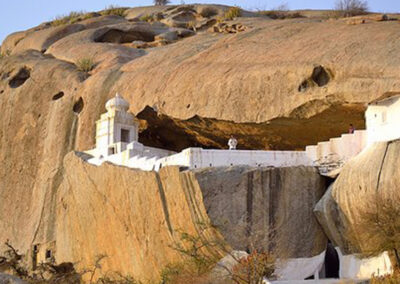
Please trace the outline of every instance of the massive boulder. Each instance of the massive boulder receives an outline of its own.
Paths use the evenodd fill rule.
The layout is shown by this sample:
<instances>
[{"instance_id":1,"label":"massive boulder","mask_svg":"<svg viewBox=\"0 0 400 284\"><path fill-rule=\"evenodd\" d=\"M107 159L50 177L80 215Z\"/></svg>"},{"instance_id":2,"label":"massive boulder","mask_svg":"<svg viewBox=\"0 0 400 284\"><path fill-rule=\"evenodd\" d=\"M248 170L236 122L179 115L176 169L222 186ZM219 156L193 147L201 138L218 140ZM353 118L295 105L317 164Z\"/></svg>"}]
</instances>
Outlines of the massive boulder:
<instances>
[{"instance_id":1,"label":"massive boulder","mask_svg":"<svg viewBox=\"0 0 400 284\"><path fill-rule=\"evenodd\" d=\"M102 269L95 277L115 274L128 275L141 281L158 281L163 268L169 264L182 261L182 257L175 248L183 241L180 234L183 232L195 236L199 235L203 239L204 243L222 241L221 235L209 225L210 222L203 204L201 190L192 172L180 172L178 167L163 168L160 173L135 170L106 163L99 167L88 164L73 152L66 156L64 163L64 178L56 195L57 207L56 217L51 229L55 233L52 238L39 245L38 259L43 259L46 249L53 249L56 261L60 263L69 262L76 263L78 272L92 268L100 255L105 257L101 260ZM205 247L217 257L219 253L216 247Z\"/></svg>"},{"instance_id":2,"label":"massive boulder","mask_svg":"<svg viewBox=\"0 0 400 284\"><path fill-rule=\"evenodd\" d=\"M313 206L318 202L325 192L326 188L326 180L318 174L318 170L312 167L258 168L235 167L233 168L213 168L196 171L195 175L203 194L204 205L212 222L221 232L231 246L237 250L250 251L254 249L269 251L278 257L285 258L306 258L315 256L326 250L327 240L313 213Z\"/></svg>"},{"instance_id":3,"label":"massive boulder","mask_svg":"<svg viewBox=\"0 0 400 284\"><path fill-rule=\"evenodd\" d=\"M375 206L379 200L387 200L400 201L400 194L398 190L400 187L400 169L397 164L400 153L400 140L387 142L382 142L374 144L365 150L346 164L339 176L315 208L315 212L318 219L329 239L345 253L361 253L367 244L360 242L359 234L362 234L365 227L360 221L363 213L368 211L371 206Z\"/></svg>"},{"instance_id":4,"label":"massive boulder","mask_svg":"<svg viewBox=\"0 0 400 284\"><path fill-rule=\"evenodd\" d=\"M183 12L191 14L197 22L221 16L229 8L225 6L188 5L184 6L135 8L126 11L125 17L115 16L96 17L61 27L53 27L49 24L11 35L2 43L1 52L16 57L30 49L46 52L46 59L51 57L72 63L82 58L92 58L95 64L91 77L80 84L77 93L90 108L82 112L76 139L78 151L90 148L94 145L94 123L104 109L101 105L118 91L131 102L131 110L142 118L143 134L141 139L148 144L178 150L193 145L222 148L231 133L236 133L241 148L274 149L297 149L338 135L345 131L350 122L358 128L363 128L365 104L387 92L399 92L398 63L392 55L400 50L400 45L391 40L399 36L396 22L369 22L364 25L349 26L342 20L319 20L306 18L277 21L247 13L229 24L240 23L247 28L238 34L215 34L200 30L192 37L179 39L172 44L161 45L145 42L158 35L176 31L176 28L160 22L166 19L172 19ZM135 38L157 48L135 49ZM13 90L4 89L3 98L13 96ZM142 16L151 15L152 23L143 22ZM181 17L187 28L192 21ZM1 64L7 64L10 58L2 58ZM146 106L151 106L155 113L146 111ZM11 66L5 72L9 72L16 67ZM329 42L335 37L335 45ZM40 76L51 76L50 72ZM37 84L44 86L41 79Z\"/></svg>"}]
</instances>

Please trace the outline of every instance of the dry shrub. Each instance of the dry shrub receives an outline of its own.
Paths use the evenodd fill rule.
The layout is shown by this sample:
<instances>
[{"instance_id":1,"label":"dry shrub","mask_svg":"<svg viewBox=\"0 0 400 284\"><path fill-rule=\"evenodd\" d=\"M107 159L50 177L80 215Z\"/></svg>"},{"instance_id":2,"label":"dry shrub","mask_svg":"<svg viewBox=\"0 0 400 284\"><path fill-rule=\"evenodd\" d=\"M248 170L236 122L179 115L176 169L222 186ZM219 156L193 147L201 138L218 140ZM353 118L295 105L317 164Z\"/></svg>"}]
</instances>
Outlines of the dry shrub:
<instances>
[{"instance_id":1,"label":"dry shrub","mask_svg":"<svg viewBox=\"0 0 400 284\"><path fill-rule=\"evenodd\" d=\"M99 13L102 15L114 15L124 17L127 9L129 8L126 8L113 5L110 5L104 10Z\"/></svg>"},{"instance_id":2,"label":"dry shrub","mask_svg":"<svg viewBox=\"0 0 400 284\"><path fill-rule=\"evenodd\" d=\"M205 18L210 18L214 16L218 15L218 13L217 9L216 9L212 7L206 7L201 10L200 15Z\"/></svg>"},{"instance_id":3,"label":"dry shrub","mask_svg":"<svg viewBox=\"0 0 400 284\"><path fill-rule=\"evenodd\" d=\"M242 10L238 7L231 7L225 12L224 17L227 20L234 20L236 18L241 17L242 13Z\"/></svg>"},{"instance_id":4,"label":"dry shrub","mask_svg":"<svg viewBox=\"0 0 400 284\"><path fill-rule=\"evenodd\" d=\"M273 10L269 11L259 11L258 13L262 15L270 17L272 19L287 19L300 18L304 18L304 17L301 13L297 12L284 11L276 10Z\"/></svg>"},{"instance_id":5,"label":"dry shrub","mask_svg":"<svg viewBox=\"0 0 400 284\"><path fill-rule=\"evenodd\" d=\"M159 6L164 6L170 3L170 1L168 0L153 0L154 4L154 5Z\"/></svg>"},{"instance_id":6,"label":"dry shrub","mask_svg":"<svg viewBox=\"0 0 400 284\"><path fill-rule=\"evenodd\" d=\"M142 16L138 19L141 21L145 22L149 22L153 21L153 16L148 14Z\"/></svg>"},{"instance_id":7,"label":"dry shrub","mask_svg":"<svg viewBox=\"0 0 400 284\"><path fill-rule=\"evenodd\" d=\"M233 281L238 284L257 284L262 283L264 277L271 277L273 274L275 268L274 264L276 260L267 253L254 251L246 258L239 259L237 264L233 267L232 276L231 276Z\"/></svg>"},{"instance_id":8,"label":"dry shrub","mask_svg":"<svg viewBox=\"0 0 400 284\"><path fill-rule=\"evenodd\" d=\"M392 275L378 276L373 276L370 281L370 284L396 284L400 283L400 270L396 269Z\"/></svg>"},{"instance_id":9,"label":"dry shrub","mask_svg":"<svg viewBox=\"0 0 400 284\"><path fill-rule=\"evenodd\" d=\"M335 4L335 13L341 17L351 17L359 15L363 15L367 14L368 10L368 2L365 0L337 0Z\"/></svg>"},{"instance_id":10,"label":"dry shrub","mask_svg":"<svg viewBox=\"0 0 400 284\"><path fill-rule=\"evenodd\" d=\"M76 65L79 71L85 72L89 72L94 69L95 65L94 60L90 58L82 58L78 60L75 65Z\"/></svg>"},{"instance_id":11,"label":"dry shrub","mask_svg":"<svg viewBox=\"0 0 400 284\"><path fill-rule=\"evenodd\" d=\"M376 256L386 251L391 252L394 256L396 263L396 268L400 269L400 203L396 200L382 197L379 193L365 204L370 204L371 205L360 211L357 226L357 232L348 231L347 234L352 251L360 251L362 255L368 257Z\"/></svg>"},{"instance_id":12,"label":"dry shrub","mask_svg":"<svg viewBox=\"0 0 400 284\"><path fill-rule=\"evenodd\" d=\"M79 11L79 12L74 11L72 12L71 12L67 15L58 16L50 23L52 27L53 26L59 26L69 24L73 24L80 21L91 18L95 17L98 14L94 13L87 13L83 11Z\"/></svg>"}]
</instances>

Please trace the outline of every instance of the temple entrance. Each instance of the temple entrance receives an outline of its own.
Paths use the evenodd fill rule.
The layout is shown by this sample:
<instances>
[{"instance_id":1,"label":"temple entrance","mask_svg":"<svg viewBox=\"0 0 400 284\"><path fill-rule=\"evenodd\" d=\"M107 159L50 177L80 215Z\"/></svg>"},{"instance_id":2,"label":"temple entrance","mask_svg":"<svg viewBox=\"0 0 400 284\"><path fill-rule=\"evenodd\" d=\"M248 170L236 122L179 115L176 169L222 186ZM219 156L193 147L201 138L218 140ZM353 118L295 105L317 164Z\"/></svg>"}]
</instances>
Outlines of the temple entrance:
<instances>
[{"instance_id":1,"label":"temple entrance","mask_svg":"<svg viewBox=\"0 0 400 284\"><path fill-rule=\"evenodd\" d=\"M129 137L130 135L129 130L125 129L121 129L121 142L127 143L131 142L129 141Z\"/></svg>"}]
</instances>

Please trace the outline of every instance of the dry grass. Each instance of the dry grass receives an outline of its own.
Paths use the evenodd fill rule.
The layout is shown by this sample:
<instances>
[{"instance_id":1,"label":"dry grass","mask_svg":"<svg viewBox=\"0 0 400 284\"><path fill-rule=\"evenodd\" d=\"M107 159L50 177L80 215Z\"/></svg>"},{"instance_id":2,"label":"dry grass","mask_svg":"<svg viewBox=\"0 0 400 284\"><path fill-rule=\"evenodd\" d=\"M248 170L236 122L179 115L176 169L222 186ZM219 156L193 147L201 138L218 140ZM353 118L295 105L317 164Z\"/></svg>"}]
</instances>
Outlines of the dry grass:
<instances>
[{"instance_id":1,"label":"dry grass","mask_svg":"<svg viewBox=\"0 0 400 284\"><path fill-rule=\"evenodd\" d=\"M105 7L107 8L99 13L104 16L107 15L112 15L124 17L126 12L128 8L116 6L115 5L111 5L107 7Z\"/></svg>"},{"instance_id":2,"label":"dry grass","mask_svg":"<svg viewBox=\"0 0 400 284\"><path fill-rule=\"evenodd\" d=\"M79 71L85 72L89 72L94 69L95 65L94 60L90 58L80 58L75 64L77 67Z\"/></svg>"},{"instance_id":3,"label":"dry grass","mask_svg":"<svg viewBox=\"0 0 400 284\"><path fill-rule=\"evenodd\" d=\"M140 21L147 22L152 22L153 20L153 16L148 14L144 15L139 18Z\"/></svg>"},{"instance_id":4,"label":"dry grass","mask_svg":"<svg viewBox=\"0 0 400 284\"><path fill-rule=\"evenodd\" d=\"M87 13L83 11L78 11L80 12L72 11L74 12L70 12L70 14L66 15L58 16L50 23L52 27L53 26L59 26L69 24L73 24L86 19L92 18L97 14L93 13Z\"/></svg>"},{"instance_id":5,"label":"dry grass","mask_svg":"<svg viewBox=\"0 0 400 284\"><path fill-rule=\"evenodd\" d=\"M9 50L4 51L6 52L1 52L0 55L0 59L11 55L11 51Z\"/></svg>"},{"instance_id":6,"label":"dry grass","mask_svg":"<svg viewBox=\"0 0 400 284\"><path fill-rule=\"evenodd\" d=\"M370 283L371 284L396 284L400 283L400 270L395 270L393 274L384 276L376 277L375 276L371 278Z\"/></svg>"},{"instance_id":7,"label":"dry grass","mask_svg":"<svg viewBox=\"0 0 400 284\"><path fill-rule=\"evenodd\" d=\"M363 256L369 257L378 255L386 251L390 252L394 256L396 269L400 269L400 204L395 200L387 198L378 195L373 198L370 198L369 207L362 210L360 209L357 227L357 233L350 230L346 233L349 240L352 251L360 251Z\"/></svg>"},{"instance_id":8,"label":"dry grass","mask_svg":"<svg viewBox=\"0 0 400 284\"><path fill-rule=\"evenodd\" d=\"M261 15L270 17L272 19L285 19L302 18L306 18L302 14L298 12L294 12L278 10L271 10L269 11L259 11L258 13Z\"/></svg>"},{"instance_id":9,"label":"dry grass","mask_svg":"<svg viewBox=\"0 0 400 284\"><path fill-rule=\"evenodd\" d=\"M232 275L232 279L235 283L242 284L250 284L261 283L263 278L272 276L275 268L274 263L275 263L275 259L269 255L270 254L254 251L246 258L238 259L238 264L233 267Z\"/></svg>"},{"instance_id":10,"label":"dry grass","mask_svg":"<svg viewBox=\"0 0 400 284\"><path fill-rule=\"evenodd\" d=\"M214 16L218 15L218 11L215 8L211 7L206 7L201 10L200 15L205 18L210 18Z\"/></svg>"},{"instance_id":11,"label":"dry grass","mask_svg":"<svg viewBox=\"0 0 400 284\"><path fill-rule=\"evenodd\" d=\"M242 13L242 10L238 7L231 7L225 12L224 17L227 20L234 20L236 18L241 17Z\"/></svg>"}]
</instances>

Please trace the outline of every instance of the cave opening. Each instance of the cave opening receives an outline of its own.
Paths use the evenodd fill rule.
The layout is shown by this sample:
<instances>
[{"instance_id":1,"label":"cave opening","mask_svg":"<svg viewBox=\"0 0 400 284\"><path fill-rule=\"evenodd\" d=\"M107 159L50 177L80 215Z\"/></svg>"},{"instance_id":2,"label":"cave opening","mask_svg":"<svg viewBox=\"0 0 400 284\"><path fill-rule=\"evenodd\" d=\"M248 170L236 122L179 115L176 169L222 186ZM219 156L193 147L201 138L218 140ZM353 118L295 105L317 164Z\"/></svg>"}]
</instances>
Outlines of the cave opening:
<instances>
[{"instance_id":1,"label":"cave opening","mask_svg":"<svg viewBox=\"0 0 400 284\"><path fill-rule=\"evenodd\" d=\"M302 118L298 116L274 119L263 123L240 123L212 118L207 118L196 116L183 120L158 112L151 107L146 107L136 115L140 122L139 133L139 142L147 146L165 149L178 152L191 147L199 147L205 149L228 149L228 140L232 134L238 141L238 150L304 150L306 145L315 145L319 142L335 137L339 137L348 131L348 122L352 121L357 129L365 129L365 120L364 116L365 105L347 105L333 105L322 112L308 118ZM328 123L332 127L325 127Z\"/></svg>"},{"instance_id":2,"label":"cave opening","mask_svg":"<svg viewBox=\"0 0 400 284\"><path fill-rule=\"evenodd\" d=\"M18 71L18 72L9 82L9 86L12 88L17 88L23 85L30 77L30 71L28 68L24 67Z\"/></svg>"},{"instance_id":3,"label":"cave opening","mask_svg":"<svg viewBox=\"0 0 400 284\"><path fill-rule=\"evenodd\" d=\"M111 29L96 39L95 38L95 42L101 42L112 43L121 44L126 43L130 43L134 41L139 41L150 42L154 41L154 34L150 32L146 31L138 31L140 30L132 31L124 31L116 29Z\"/></svg>"},{"instance_id":4,"label":"cave opening","mask_svg":"<svg viewBox=\"0 0 400 284\"><path fill-rule=\"evenodd\" d=\"M314 67L311 78L312 78L313 81L320 87L324 86L328 84L330 80L330 76L323 66L319 65L319 66Z\"/></svg>"},{"instance_id":5,"label":"cave opening","mask_svg":"<svg viewBox=\"0 0 400 284\"><path fill-rule=\"evenodd\" d=\"M60 92L56 94L52 97L53 102L54 101L57 100L63 97L64 96L64 92Z\"/></svg>"},{"instance_id":6,"label":"cave opening","mask_svg":"<svg viewBox=\"0 0 400 284\"><path fill-rule=\"evenodd\" d=\"M78 114L83 110L84 104L82 97L80 97L75 103L73 107L73 112L76 114Z\"/></svg>"},{"instance_id":7,"label":"cave opening","mask_svg":"<svg viewBox=\"0 0 400 284\"><path fill-rule=\"evenodd\" d=\"M328 242L325 257L324 263L325 265L325 278L339 278L339 274L340 264L338 253L333 245L329 240Z\"/></svg>"}]
</instances>

